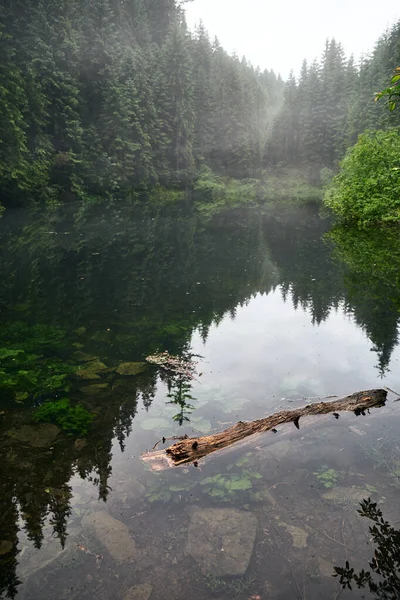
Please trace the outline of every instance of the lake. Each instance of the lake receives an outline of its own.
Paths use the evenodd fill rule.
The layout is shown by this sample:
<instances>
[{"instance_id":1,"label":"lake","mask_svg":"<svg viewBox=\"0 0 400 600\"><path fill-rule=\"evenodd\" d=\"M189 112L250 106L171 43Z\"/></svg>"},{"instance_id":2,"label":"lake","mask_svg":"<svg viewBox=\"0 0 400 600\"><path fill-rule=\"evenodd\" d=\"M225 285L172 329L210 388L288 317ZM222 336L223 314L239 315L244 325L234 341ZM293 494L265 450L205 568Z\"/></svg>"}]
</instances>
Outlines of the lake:
<instances>
[{"instance_id":1,"label":"lake","mask_svg":"<svg viewBox=\"0 0 400 600\"><path fill-rule=\"evenodd\" d=\"M367 569L375 550L369 530L372 521L357 512L363 500L371 498L394 528L400 525L400 449L398 431L400 408L395 391L400 389L398 332L400 297L398 233L335 230L312 206L274 210L238 208L202 218L189 206L112 205L55 207L42 212L8 211L0 222L0 525L0 597L29 600L113 598L124 600L323 599L376 597L363 590L342 591L333 569L348 562L356 570ZM141 455L175 443L164 438L213 434L241 421L253 420L331 397L382 387L390 388L386 405L359 416L349 412L311 417L255 436L191 464L154 472ZM186 377L149 363L145 358L166 351L191 365L193 377Z\"/></svg>"}]
</instances>

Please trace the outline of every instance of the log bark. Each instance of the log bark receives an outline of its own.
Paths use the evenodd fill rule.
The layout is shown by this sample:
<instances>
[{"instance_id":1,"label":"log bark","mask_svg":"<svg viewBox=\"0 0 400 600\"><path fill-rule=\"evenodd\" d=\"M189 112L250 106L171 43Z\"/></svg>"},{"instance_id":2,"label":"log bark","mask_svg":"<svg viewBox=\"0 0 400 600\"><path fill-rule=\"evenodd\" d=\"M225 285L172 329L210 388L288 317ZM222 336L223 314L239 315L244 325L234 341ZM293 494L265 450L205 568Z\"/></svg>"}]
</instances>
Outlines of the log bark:
<instances>
[{"instance_id":1,"label":"log bark","mask_svg":"<svg viewBox=\"0 0 400 600\"><path fill-rule=\"evenodd\" d=\"M333 413L337 418L340 411L348 411L353 412L357 415L363 414L371 408L384 406L387 398L387 392L383 389L374 389L359 392L330 402L323 401L314 403L292 410L284 410L265 418L249 422L240 421L222 432L210 435L182 439L165 450L159 450L142 454L142 459L149 464L152 469L156 471L189 463L194 463L205 456L234 444L252 435L274 429L280 425L293 422L299 429L299 419L306 416L319 415Z\"/></svg>"}]
</instances>

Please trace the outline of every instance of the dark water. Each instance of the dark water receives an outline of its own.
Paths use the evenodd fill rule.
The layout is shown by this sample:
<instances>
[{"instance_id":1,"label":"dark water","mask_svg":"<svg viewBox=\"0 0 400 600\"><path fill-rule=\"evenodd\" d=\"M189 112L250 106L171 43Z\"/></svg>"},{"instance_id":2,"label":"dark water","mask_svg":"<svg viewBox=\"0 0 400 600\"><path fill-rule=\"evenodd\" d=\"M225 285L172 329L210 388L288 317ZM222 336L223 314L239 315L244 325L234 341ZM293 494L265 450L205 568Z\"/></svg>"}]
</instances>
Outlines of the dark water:
<instances>
[{"instance_id":1,"label":"dark water","mask_svg":"<svg viewBox=\"0 0 400 600\"><path fill-rule=\"evenodd\" d=\"M260 418L279 410L303 405L309 399L385 386L400 390L398 331L400 300L398 236L344 231L325 236L331 226L309 209L266 214L237 210L204 220L182 208L144 209L135 206L52 210L44 214L8 214L0 223L0 393L0 593L25 600L111 598L122 600L260 598L264 599L370 597L366 591L342 592L332 570L348 561L357 569L367 568L373 553L368 520L357 514L361 499L371 497L394 526L400 526L400 452L398 432L400 405L389 392L387 405L364 416L343 413L338 420L331 415L270 432L201 461L198 465L154 473L139 456L163 437L204 434L221 430L237 421ZM196 360L197 375L183 390L180 379L152 366L132 377L119 374L121 363L143 361L149 354L164 350ZM82 407L82 420L71 408Z\"/></svg>"}]
</instances>

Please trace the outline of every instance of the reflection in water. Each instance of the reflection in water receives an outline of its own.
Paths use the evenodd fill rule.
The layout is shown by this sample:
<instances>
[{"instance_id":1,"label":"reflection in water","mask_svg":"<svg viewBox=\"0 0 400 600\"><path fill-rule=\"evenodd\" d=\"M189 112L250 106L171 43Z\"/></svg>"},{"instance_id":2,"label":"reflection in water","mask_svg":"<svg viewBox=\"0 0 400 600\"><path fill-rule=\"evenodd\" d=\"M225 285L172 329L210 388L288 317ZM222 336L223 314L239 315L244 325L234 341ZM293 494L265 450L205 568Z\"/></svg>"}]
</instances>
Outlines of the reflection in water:
<instances>
[{"instance_id":1,"label":"reflection in water","mask_svg":"<svg viewBox=\"0 0 400 600\"><path fill-rule=\"evenodd\" d=\"M361 502L361 509L357 510L360 515L373 521L374 525L368 528L376 548L369 565L374 574L363 569L357 574L347 560L345 568L335 566L335 571L343 588L352 589L353 581L358 588L369 588L370 592L374 594L374 598L382 600L394 600L400 597L400 530L393 527L388 521L384 520L382 511L370 499L366 499Z\"/></svg>"},{"instance_id":2,"label":"reflection in water","mask_svg":"<svg viewBox=\"0 0 400 600\"><path fill-rule=\"evenodd\" d=\"M16 569L22 532L40 549L46 527L65 545L73 495L70 481L76 474L97 486L99 499L104 502L110 498L111 465L114 439L123 451L142 406L149 411L160 386L167 384L167 400L180 408L169 415L180 425L187 424L194 407L201 407L201 395L191 389L192 383L183 376L169 376L153 366L133 376L118 374L119 363L143 361L147 355L166 350L179 356L189 356L194 332L206 343L211 329L221 323L227 314L234 321L238 312L253 299L279 292L294 308L307 310L314 325L325 322L332 312L342 308L363 330L373 343L382 375L388 369L392 351L396 345L399 301L398 256L390 251L397 240L335 230L331 237L342 262L331 260L332 242L321 238L329 226L310 211L265 217L243 210L217 216L207 223L180 208L158 209L116 206L107 208L55 208L41 215L8 214L2 223L0 254L0 350L0 386L4 398L0 426L0 554L0 591L13 598L18 587ZM256 487L257 478L234 470L231 476L197 486L219 499L252 491L255 495L243 503L259 501L264 491ZM228 411L218 412L216 405L190 422L198 433L207 433L214 424L222 428ZM40 406L68 398L69 413L55 416L50 423L34 420ZM71 426L71 410L79 406L93 417L86 434ZM226 405L235 412L228 417L235 419L242 399L229 393ZM302 353L302 339L292 339Z\"/></svg>"},{"instance_id":3,"label":"reflection in water","mask_svg":"<svg viewBox=\"0 0 400 600\"><path fill-rule=\"evenodd\" d=\"M398 345L398 317L400 309L400 236L396 229L387 229L384 233L378 230L354 230L343 227L335 227L328 237L335 243L335 254L348 268L345 279L347 311L355 316L357 322L363 329L373 344L373 349L378 355L378 366L380 373L384 374L388 368L393 350Z\"/></svg>"}]
</instances>

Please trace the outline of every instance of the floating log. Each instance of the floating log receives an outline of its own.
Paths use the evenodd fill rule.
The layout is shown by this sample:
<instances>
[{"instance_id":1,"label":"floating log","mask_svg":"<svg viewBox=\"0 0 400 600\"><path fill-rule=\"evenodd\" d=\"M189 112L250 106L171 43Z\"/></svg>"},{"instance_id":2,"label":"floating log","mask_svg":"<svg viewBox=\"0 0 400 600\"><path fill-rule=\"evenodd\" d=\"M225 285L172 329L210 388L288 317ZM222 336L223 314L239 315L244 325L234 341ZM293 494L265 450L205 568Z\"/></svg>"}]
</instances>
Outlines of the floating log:
<instances>
[{"instance_id":1,"label":"floating log","mask_svg":"<svg viewBox=\"0 0 400 600\"><path fill-rule=\"evenodd\" d=\"M249 422L239 422L219 433L198 437L185 437L165 450L160 450L144 453L141 458L155 471L163 470L170 467L191 463L196 463L201 458L238 442L254 434L265 432L283 424L293 422L298 429L301 417L316 415L322 415L332 413L337 419L340 411L353 412L357 415L363 414L371 408L384 406L387 399L387 391L383 389L372 389L374 390L361 391L334 401L313 403L293 410L284 410L265 418Z\"/></svg>"}]
</instances>

